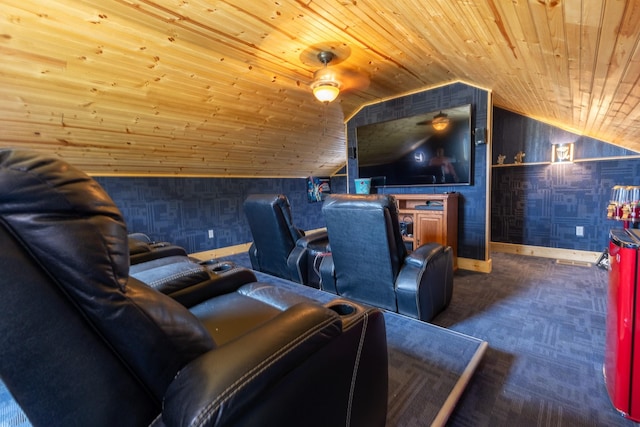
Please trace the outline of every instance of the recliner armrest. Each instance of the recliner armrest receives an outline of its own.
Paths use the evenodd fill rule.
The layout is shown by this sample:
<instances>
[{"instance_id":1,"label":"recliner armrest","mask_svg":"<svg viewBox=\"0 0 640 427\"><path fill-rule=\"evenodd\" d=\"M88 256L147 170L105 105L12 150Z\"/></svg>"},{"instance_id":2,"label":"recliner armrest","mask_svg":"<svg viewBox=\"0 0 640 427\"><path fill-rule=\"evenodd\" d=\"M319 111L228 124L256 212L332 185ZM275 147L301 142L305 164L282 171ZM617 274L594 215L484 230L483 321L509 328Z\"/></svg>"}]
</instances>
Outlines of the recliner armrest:
<instances>
[{"instance_id":1,"label":"recliner armrest","mask_svg":"<svg viewBox=\"0 0 640 427\"><path fill-rule=\"evenodd\" d=\"M405 266L408 264L417 267L421 267L438 253L442 251L443 246L437 243L428 243L420 246L415 250L408 254L404 261Z\"/></svg>"},{"instance_id":2,"label":"recliner armrest","mask_svg":"<svg viewBox=\"0 0 640 427\"><path fill-rule=\"evenodd\" d=\"M417 309L415 306L415 297L421 284L419 277L424 270L426 264L431 257L436 253L442 250L442 246L436 243L430 243L421 246L406 256L395 283L398 302L398 312L402 314L411 315L417 317ZM406 298L407 304L403 303Z\"/></svg>"},{"instance_id":3,"label":"recliner armrest","mask_svg":"<svg viewBox=\"0 0 640 427\"><path fill-rule=\"evenodd\" d=\"M310 276L312 274L313 264L316 255L326 253L329 249L329 236L325 230L305 235L296 240L296 246L292 249L287 258L287 268L289 275L288 279L295 282L310 285L314 282Z\"/></svg>"},{"instance_id":4,"label":"recliner armrest","mask_svg":"<svg viewBox=\"0 0 640 427\"><path fill-rule=\"evenodd\" d=\"M257 280L252 270L242 267L233 267L219 271L215 270L216 264L211 265L195 262L188 257L179 256L162 258L136 265L130 266L130 276L171 297L185 306L190 307L211 298L237 290L240 286Z\"/></svg>"},{"instance_id":5,"label":"recliner armrest","mask_svg":"<svg viewBox=\"0 0 640 427\"><path fill-rule=\"evenodd\" d=\"M318 250L327 251L329 243L328 234L326 230L322 230L314 233L304 235L296 241L296 246L304 248L310 248Z\"/></svg>"},{"instance_id":6,"label":"recliner armrest","mask_svg":"<svg viewBox=\"0 0 640 427\"><path fill-rule=\"evenodd\" d=\"M211 273L211 278L193 285L180 289L168 294L168 295L188 308L214 297L235 291L243 285L257 281L257 279L253 271L247 268L241 267L235 267L228 270L215 273Z\"/></svg>"},{"instance_id":7,"label":"recliner armrest","mask_svg":"<svg viewBox=\"0 0 640 427\"><path fill-rule=\"evenodd\" d=\"M429 321L450 302L453 282L453 270L452 251L449 246L444 246L438 243L429 243L419 247L406 257L395 282L398 312L405 315L425 321Z\"/></svg>"},{"instance_id":8,"label":"recliner armrest","mask_svg":"<svg viewBox=\"0 0 640 427\"><path fill-rule=\"evenodd\" d=\"M318 258L330 252L328 234L325 230L301 236L296 242L296 245L288 256L287 262L287 266L290 276L290 280L303 284L318 288L320 279L319 274L316 269L317 267Z\"/></svg>"},{"instance_id":9,"label":"recliner armrest","mask_svg":"<svg viewBox=\"0 0 640 427\"><path fill-rule=\"evenodd\" d=\"M265 394L269 389L315 353L341 334L341 319L335 312L324 307L306 303L300 303L290 308L263 325L238 339L206 353L193 361L180 371L169 387L165 396L162 417L165 425L223 425L237 416L250 411L257 401L267 398Z\"/></svg>"},{"instance_id":10,"label":"recliner armrest","mask_svg":"<svg viewBox=\"0 0 640 427\"><path fill-rule=\"evenodd\" d=\"M331 254L327 254L322 260L320 266L321 285L321 289L334 294L338 294L336 286L336 275L334 262Z\"/></svg>"}]
</instances>

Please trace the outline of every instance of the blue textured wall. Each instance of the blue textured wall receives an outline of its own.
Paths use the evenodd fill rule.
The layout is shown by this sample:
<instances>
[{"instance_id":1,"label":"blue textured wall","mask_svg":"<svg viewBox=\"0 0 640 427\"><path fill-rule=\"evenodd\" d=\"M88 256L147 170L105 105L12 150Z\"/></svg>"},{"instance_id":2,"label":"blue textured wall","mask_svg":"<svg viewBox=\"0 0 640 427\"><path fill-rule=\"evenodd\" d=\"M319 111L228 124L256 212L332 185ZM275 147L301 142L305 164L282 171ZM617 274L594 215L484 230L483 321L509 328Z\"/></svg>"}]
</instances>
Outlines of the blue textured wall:
<instances>
[{"instance_id":1,"label":"blue textured wall","mask_svg":"<svg viewBox=\"0 0 640 427\"><path fill-rule=\"evenodd\" d=\"M472 104L472 128L487 128L487 116L488 93L483 90L460 83L448 85L365 107L347 122L348 147L357 147L356 127L364 125L467 104ZM487 230L485 225L486 221L487 151L487 145L472 146L474 158L473 183L469 186L434 187L424 186L396 187L378 190L382 193L412 194L425 193L460 192L459 200L458 255L465 258L485 260ZM350 178L357 178L357 159L349 159L348 164ZM349 181L350 192L354 192L352 179Z\"/></svg>"},{"instance_id":2,"label":"blue textured wall","mask_svg":"<svg viewBox=\"0 0 640 427\"><path fill-rule=\"evenodd\" d=\"M249 194L264 193L281 193L287 196L291 204L294 221L297 226L306 230L318 228L326 226L321 214L321 203L308 203L307 198L306 179L235 179L213 178L125 178L97 177L96 179L112 198L124 216L129 232L143 232L149 234L155 241L168 241L183 247L190 253L251 242L252 238L242 207L244 201ZM209 229L214 229L214 239L209 239L207 233Z\"/></svg>"},{"instance_id":3,"label":"blue textured wall","mask_svg":"<svg viewBox=\"0 0 640 427\"><path fill-rule=\"evenodd\" d=\"M520 149L527 154L524 165L492 167L491 240L498 242L601 252L607 243L609 229L620 225L606 219L606 209L613 185L640 185L640 159L631 157L635 153L591 138L581 137L514 113L495 108L493 120L493 164L499 154L505 154L509 163ZM146 232L155 240L173 242L184 247L190 252L198 252L252 241L241 205L248 194L259 193L285 193L291 202L295 223L304 230L325 227L320 204L307 202L306 179L147 178L114 178L98 177L99 181L122 211L130 231ZM467 103L474 105L474 127L486 127L487 92L461 84L455 84L368 107L360 112L348 123L349 144L355 144L355 126ZM467 258L484 259L485 223L486 145L475 146L474 161L474 181L472 186L438 187L401 187L386 191L400 193L430 193L436 191L457 191L461 193L459 237L459 255ZM565 165L527 164L550 161L550 143L575 138L575 160L594 159ZM342 193L347 183L345 177L334 177L332 181L332 190ZM585 227L585 237L575 237L575 228L578 224ZM215 239L207 239L207 229L214 229ZM357 165L352 158L349 162L350 172ZM607 160L601 158L630 157Z\"/></svg>"},{"instance_id":4,"label":"blue textured wall","mask_svg":"<svg viewBox=\"0 0 640 427\"><path fill-rule=\"evenodd\" d=\"M580 136L499 108L494 108L493 161L494 165L499 154L505 154L507 166L492 167L491 235L494 242L518 244L600 252L607 246L609 229L622 226L618 223L606 219L606 210L613 185L640 185L640 158L628 157L637 153L594 139ZM551 158L551 143L574 142L574 164L527 164L535 162L549 162ZM513 165L513 157L519 150L526 153L524 165ZM575 226L584 226L584 237L576 236Z\"/></svg>"},{"instance_id":5,"label":"blue textured wall","mask_svg":"<svg viewBox=\"0 0 640 427\"><path fill-rule=\"evenodd\" d=\"M599 159L637 155L638 153L592 138L575 134L544 123L494 106L493 113L493 156L492 163L497 165L497 157L501 154L506 155L505 164L513 164L515 154L521 151L526 153L523 163L551 162L551 148L552 144L574 143L574 159L581 161L588 159Z\"/></svg>"}]
</instances>

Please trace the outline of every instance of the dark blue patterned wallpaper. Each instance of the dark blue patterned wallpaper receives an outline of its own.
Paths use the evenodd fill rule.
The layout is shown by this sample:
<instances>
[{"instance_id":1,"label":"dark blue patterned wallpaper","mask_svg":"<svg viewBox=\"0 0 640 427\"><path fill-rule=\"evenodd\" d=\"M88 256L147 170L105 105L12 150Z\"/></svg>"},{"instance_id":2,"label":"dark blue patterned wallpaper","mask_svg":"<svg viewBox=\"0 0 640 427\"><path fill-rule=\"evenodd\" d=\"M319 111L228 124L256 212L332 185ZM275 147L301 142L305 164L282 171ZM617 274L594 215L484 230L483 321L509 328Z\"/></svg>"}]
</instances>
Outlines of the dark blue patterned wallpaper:
<instances>
[{"instance_id":1,"label":"dark blue patterned wallpaper","mask_svg":"<svg viewBox=\"0 0 640 427\"><path fill-rule=\"evenodd\" d=\"M348 144L350 148L357 146L356 127L364 125L467 104L472 104L472 128L487 128L487 118L488 92L460 83L450 85L402 97L366 107L348 121L347 126ZM423 186L397 187L378 190L382 193L414 194L418 193L451 192L460 192L459 204L458 255L465 258L485 260L487 230L485 225L487 203L486 198L487 172L486 174L487 145L474 146L474 159L473 182L470 186L435 187ZM357 159L348 159L349 177L357 178ZM353 193L353 179L348 183Z\"/></svg>"},{"instance_id":2,"label":"dark blue patterned wallpaper","mask_svg":"<svg viewBox=\"0 0 640 427\"><path fill-rule=\"evenodd\" d=\"M636 153L591 138L581 137L534 120L494 107L493 156L503 153L508 157L505 163L512 163L514 154L521 149L526 153L525 164L496 167L492 168L491 233L492 241L506 243L599 252L607 246L609 229L621 227L619 223L606 219L606 209L613 185L640 185L640 158L606 160L602 158L636 155ZM558 138L575 143L575 160L594 159L567 164L526 164L530 162L550 162L550 145ZM584 226L584 237L576 237L576 226Z\"/></svg>"},{"instance_id":3,"label":"dark blue patterned wallpaper","mask_svg":"<svg viewBox=\"0 0 640 427\"><path fill-rule=\"evenodd\" d=\"M526 164L535 161L548 162L549 144L559 135L566 137L568 133L525 117L495 108L494 112L493 157L502 152L513 157L518 150L526 151L525 166L492 167L491 241L499 242L600 252L607 244L609 229L620 225L606 219L606 211L611 189L614 185L640 185L640 158L585 161L562 165ZM285 193L291 202L295 222L301 228L309 230L325 226L321 213L321 203L308 203L305 179L142 178L117 178L97 177L98 181L111 196L124 215L129 231L145 232L157 241L169 241L184 247L191 253L251 242L251 237L241 205L248 194L258 193ZM459 215L459 256L484 260L486 230L484 225L487 145L475 146L474 181L472 186L439 187L402 187L385 190L396 193L421 193L439 191L457 191L461 193ZM474 105L474 127L482 127L486 120L487 92L461 84L457 84L422 93L368 107L356 115L348 125L349 144L354 144L355 125L382 117L388 118L467 103ZM629 156L635 153L595 140L576 135L576 159ZM331 185L334 192L343 192L348 184L345 176L332 177ZM575 237L576 225L584 226L584 237ZM214 239L209 239L206 232L214 229ZM349 169L354 170L355 160L349 159Z\"/></svg>"},{"instance_id":4,"label":"dark blue patterned wallpaper","mask_svg":"<svg viewBox=\"0 0 640 427\"><path fill-rule=\"evenodd\" d=\"M251 242L252 238L242 207L244 201L249 194L264 193L283 193L289 198L295 225L306 230L320 228L325 226L321 213L321 203L311 203L307 202L306 179L237 179L215 178L125 178L97 177L96 179L113 199L125 218L129 232L145 232L157 241L168 241L183 247L191 253ZM214 230L214 238L209 240L207 232L210 228Z\"/></svg>"},{"instance_id":5,"label":"dark blue patterned wallpaper","mask_svg":"<svg viewBox=\"0 0 640 427\"><path fill-rule=\"evenodd\" d=\"M576 160L609 158L622 156L637 155L638 153L588 137L575 134L541 122L494 106L493 113L493 156L492 163L497 165L497 157L501 154L506 155L505 164L513 164L515 154L522 150L525 154L524 163L551 162L551 148L552 144L574 143L574 156Z\"/></svg>"}]
</instances>

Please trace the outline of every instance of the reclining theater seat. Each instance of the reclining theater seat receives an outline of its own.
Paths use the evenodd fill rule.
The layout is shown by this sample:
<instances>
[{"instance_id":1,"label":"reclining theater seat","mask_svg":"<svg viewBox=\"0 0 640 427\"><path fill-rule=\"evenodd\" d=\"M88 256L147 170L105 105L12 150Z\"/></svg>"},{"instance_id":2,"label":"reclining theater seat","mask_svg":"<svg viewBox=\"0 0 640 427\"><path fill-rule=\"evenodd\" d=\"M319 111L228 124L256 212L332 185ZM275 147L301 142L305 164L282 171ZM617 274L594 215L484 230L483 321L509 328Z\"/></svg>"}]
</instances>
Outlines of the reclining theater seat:
<instances>
[{"instance_id":1,"label":"reclining theater seat","mask_svg":"<svg viewBox=\"0 0 640 427\"><path fill-rule=\"evenodd\" d=\"M130 255L130 262L129 275L149 286L167 295L188 307L198 302L219 294L219 290L228 286L235 286L239 283L248 283L256 280L255 274L251 270L236 266L233 262L212 260L200 261L188 256L184 248L169 243L153 244L149 238L143 233L134 233L128 235L128 243ZM131 254L132 247L141 258Z\"/></svg>"},{"instance_id":2,"label":"reclining theater seat","mask_svg":"<svg viewBox=\"0 0 640 427\"><path fill-rule=\"evenodd\" d=\"M337 194L328 196L322 208L331 245L331 254L323 259L321 266L322 288L338 295L425 321L429 321L448 306L452 296L453 280L453 257L451 248L437 243L427 243L408 254L401 235L396 202L393 196L380 194L366 195Z\"/></svg>"},{"instance_id":3,"label":"reclining theater seat","mask_svg":"<svg viewBox=\"0 0 640 427\"><path fill-rule=\"evenodd\" d=\"M287 197L281 194L256 194L248 196L244 203L244 211L248 220L253 239L249 252L251 263L254 270L317 288L319 288L319 276L314 270L317 256L329 251L329 244L326 231L321 231L305 235L304 231L296 227L293 222L290 205Z\"/></svg>"},{"instance_id":4,"label":"reclining theater seat","mask_svg":"<svg viewBox=\"0 0 640 427\"><path fill-rule=\"evenodd\" d=\"M182 256L187 257L188 255L186 251L183 247L172 244L168 242L153 242L145 233L132 233L128 235L128 242L130 258L130 264L133 265L146 262L160 258L172 256Z\"/></svg>"},{"instance_id":5,"label":"reclining theater seat","mask_svg":"<svg viewBox=\"0 0 640 427\"><path fill-rule=\"evenodd\" d=\"M232 262L211 260L200 261L188 256L185 249L179 246L167 243L156 245L150 244L151 240L144 233L133 233L128 236L128 244L130 253L130 261L129 276L134 278L155 289L167 295L188 307L198 302L216 295L221 288L239 283L248 283L256 280L255 274L249 269L238 267ZM137 258L131 255L132 246L137 252L145 258ZM145 245L149 245L148 249L142 249Z\"/></svg>"},{"instance_id":6,"label":"reclining theater seat","mask_svg":"<svg viewBox=\"0 0 640 427\"><path fill-rule=\"evenodd\" d=\"M333 301L324 306L268 284L252 282L215 286L215 296L187 307L128 275L129 259L126 226L116 206L95 181L62 161L27 151L0 150L0 292L0 377L34 425L142 426L327 425L382 426L385 422L387 395L387 354L383 312L347 301Z\"/></svg>"},{"instance_id":7,"label":"reclining theater seat","mask_svg":"<svg viewBox=\"0 0 640 427\"><path fill-rule=\"evenodd\" d=\"M220 289L230 286L235 286L239 283L255 282L256 278L254 273L247 268L237 267L233 262L218 262L214 260L202 262L198 262L187 256L174 255L160 258L130 266L129 275L162 293L167 295L188 307L218 294Z\"/></svg>"}]
</instances>

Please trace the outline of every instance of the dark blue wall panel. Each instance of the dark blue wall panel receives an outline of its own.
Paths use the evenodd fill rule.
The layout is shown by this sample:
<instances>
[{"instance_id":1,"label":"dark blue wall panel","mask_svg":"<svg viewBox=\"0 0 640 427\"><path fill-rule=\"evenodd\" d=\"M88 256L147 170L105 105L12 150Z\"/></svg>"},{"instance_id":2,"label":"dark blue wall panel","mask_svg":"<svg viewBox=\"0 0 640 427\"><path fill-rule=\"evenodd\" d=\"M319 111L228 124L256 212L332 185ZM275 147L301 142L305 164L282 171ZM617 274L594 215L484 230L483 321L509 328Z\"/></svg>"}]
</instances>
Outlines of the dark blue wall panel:
<instances>
[{"instance_id":1,"label":"dark blue wall panel","mask_svg":"<svg viewBox=\"0 0 640 427\"><path fill-rule=\"evenodd\" d=\"M552 144L574 143L574 158L578 160L621 157L638 154L638 153L601 141L569 132L533 119L496 107L493 111L493 156L492 163L497 165L497 157L502 154L506 156L504 164L513 164L515 155L520 151L526 154L524 163L551 162L551 148Z\"/></svg>"},{"instance_id":2,"label":"dark blue wall panel","mask_svg":"<svg viewBox=\"0 0 640 427\"><path fill-rule=\"evenodd\" d=\"M483 90L460 83L450 85L394 99L366 107L348 121L347 126L348 144L350 148L357 147L356 127L363 125L401 118L467 104L472 104L472 128L487 128L488 93ZM380 189L381 193L415 194L419 193L450 192L455 191L460 193L458 240L458 256L467 258L485 260L487 234L486 225L487 145L471 145L474 149L474 168L472 185L468 186L435 187L423 186L399 187ZM353 178L357 178L357 159L349 159L348 163L350 192L354 192L353 185Z\"/></svg>"},{"instance_id":3,"label":"dark blue wall panel","mask_svg":"<svg viewBox=\"0 0 640 427\"><path fill-rule=\"evenodd\" d=\"M606 210L613 185L640 185L640 158L629 157L637 153L590 138L582 137L507 111L494 108L493 164L501 153L507 156L505 163L513 163L513 156L520 150L526 153L524 165L499 166L492 168L491 227L491 240L497 242L600 252L607 246L609 229L622 225L606 218ZM576 163L560 164L526 164L530 162L550 162L550 145L561 140L575 143L574 156ZM576 237L576 226L584 226L584 237Z\"/></svg>"},{"instance_id":4,"label":"dark blue wall panel","mask_svg":"<svg viewBox=\"0 0 640 427\"><path fill-rule=\"evenodd\" d=\"M291 204L294 221L298 227L306 230L325 227L321 212L321 203L308 203L305 179L237 179L215 178L125 178L97 177L96 179L112 198L122 212L127 224L129 232L143 232L149 234L155 241L168 241L184 247L191 253L251 242L252 238L242 207L243 202L249 194L264 193L281 193L287 196ZM214 230L214 238L209 240L207 232L210 228Z\"/></svg>"},{"instance_id":5,"label":"dark blue wall panel","mask_svg":"<svg viewBox=\"0 0 640 427\"><path fill-rule=\"evenodd\" d=\"M640 159L631 156L636 153L599 141L574 135L522 116L495 108L494 113L493 156L504 153L510 163L518 150L527 153L524 166L492 167L491 240L497 242L592 251L601 251L607 244L609 228L621 226L605 218L611 188L615 185L640 185ZM104 187L122 211L130 231L146 232L157 241L170 241L185 247L190 253L245 243L252 240L241 205L248 194L258 193L284 193L290 199L296 224L302 229L313 229L325 226L321 213L321 203L308 203L305 179L149 178L114 178L100 177L96 180ZM474 127L486 127L487 92L461 84L455 84L368 107L359 112L348 124L349 144L355 144L355 126L467 103L474 105ZM484 260L486 201L485 197L487 145L475 146L473 186L436 187L402 187L385 190L396 193L424 193L448 191L460 191L459 230L459 256ZM525 164L536 161L549 162L550 143L560 137L576 138L576 160L595 159L562 165ZM333 177L332 189L343 192L347 183L345 177ZM585 237L575 237L576 225L584 225ZM216 237L209 239L206 232L212 228ZM349 171L356 167L355 160L349 160ZM616 158L611 160L594 158Z\"/></svg>"}]
</instances>

